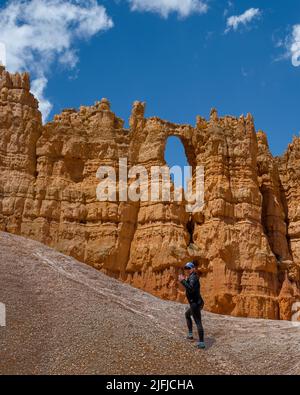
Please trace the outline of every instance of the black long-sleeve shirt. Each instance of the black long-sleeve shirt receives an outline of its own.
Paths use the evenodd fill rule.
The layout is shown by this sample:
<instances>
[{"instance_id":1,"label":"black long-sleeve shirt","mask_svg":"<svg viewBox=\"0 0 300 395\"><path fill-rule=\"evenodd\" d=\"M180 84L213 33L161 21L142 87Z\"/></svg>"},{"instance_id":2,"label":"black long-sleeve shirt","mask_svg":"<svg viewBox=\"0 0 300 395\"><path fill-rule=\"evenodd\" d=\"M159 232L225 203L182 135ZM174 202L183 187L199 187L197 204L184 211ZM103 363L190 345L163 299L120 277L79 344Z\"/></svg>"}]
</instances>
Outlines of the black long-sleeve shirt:
<instances>
[{"instance_id":1,"label":"black long-sleeve shirt","mask_svg":"<svg viewBox=\"0 0 300 395\"><path fill-rule=\"evenodd\" d=\"M199 304L203 306L204 302L201 296L200 291L200 283L199 278L196 272L192 272L188 278L187 280L182 280L182 282L181 282L186 289L186 295L188 300L190 304L194 303Z\"/></svg>"}]
</instances>

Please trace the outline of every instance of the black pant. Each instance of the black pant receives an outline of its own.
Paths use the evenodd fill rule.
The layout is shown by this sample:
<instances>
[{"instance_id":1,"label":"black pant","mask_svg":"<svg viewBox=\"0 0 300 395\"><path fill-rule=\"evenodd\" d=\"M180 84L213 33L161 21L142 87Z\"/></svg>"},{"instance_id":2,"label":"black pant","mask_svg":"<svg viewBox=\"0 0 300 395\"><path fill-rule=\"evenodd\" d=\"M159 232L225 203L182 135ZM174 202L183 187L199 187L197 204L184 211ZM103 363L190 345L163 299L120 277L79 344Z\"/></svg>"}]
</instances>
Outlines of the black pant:
<instances>
[{"instance_id":1,"label":"black pant","mask_svg":"<svg viewBox=\"0 0 300 395\"><path fill-rule=\"evenodd\" d=\"M196 324L198 331L199 336L199 340L200 342L204 342L204 331L202 323L201 310L201 305L196 303L192 303L188 309L186 310L185 315L189 332L192 332L192 325L193 327L191 316L193 316L193 318Z\"/></svg>"}]
</instances>

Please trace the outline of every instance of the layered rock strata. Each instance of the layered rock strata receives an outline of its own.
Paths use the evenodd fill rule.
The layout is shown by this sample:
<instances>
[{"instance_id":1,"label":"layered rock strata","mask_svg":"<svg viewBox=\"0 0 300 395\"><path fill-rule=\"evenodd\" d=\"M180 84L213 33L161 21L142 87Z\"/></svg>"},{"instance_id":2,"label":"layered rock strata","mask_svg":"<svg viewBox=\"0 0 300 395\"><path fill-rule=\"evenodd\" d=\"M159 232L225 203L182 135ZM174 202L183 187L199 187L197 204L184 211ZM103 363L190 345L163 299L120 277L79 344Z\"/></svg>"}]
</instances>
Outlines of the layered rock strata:
<instances>
[{"instance_id":1,"label":"layered rock strata","mask_svg":"<svg viewBox=\"0 0 300 395\"><path fill-rule=\"evenodd\" d=\"M202 275L202 291L205 297L207 310L239 316L279 319L291 319L300 298L300 212L298 205L300 190L300 139L296 137L282 158L274 158L270 152L265 134L260 131L256 133L252 116L236 118L228 116L219 119L216 110L212 110L209 121L199 116L195 126L174 124L157 118L145 118L145 103L136 102L133 106L129 129L125 129L123 121L112 112L108 100L104 99L92 106L65 110L46 125L42 123L37 101L30 92L29 74L10 74L1 66L0 78L0 230L25 236L40 241L113 276L166 299L183 301L184 295L175 279L186 260L195 260ZM177 136L182 140L190 166L203 166L205 174L205 204L201 211L193 214L186 212L186 202L160 201L98 201L96 193L99 182L96 176L99 166L110 166L119 170L119 158L126 158L128 170L134 166L143 166L150 172L151 167L166 165L164 155L166 142L169 136Z\"/></svg>"}]
</instances>

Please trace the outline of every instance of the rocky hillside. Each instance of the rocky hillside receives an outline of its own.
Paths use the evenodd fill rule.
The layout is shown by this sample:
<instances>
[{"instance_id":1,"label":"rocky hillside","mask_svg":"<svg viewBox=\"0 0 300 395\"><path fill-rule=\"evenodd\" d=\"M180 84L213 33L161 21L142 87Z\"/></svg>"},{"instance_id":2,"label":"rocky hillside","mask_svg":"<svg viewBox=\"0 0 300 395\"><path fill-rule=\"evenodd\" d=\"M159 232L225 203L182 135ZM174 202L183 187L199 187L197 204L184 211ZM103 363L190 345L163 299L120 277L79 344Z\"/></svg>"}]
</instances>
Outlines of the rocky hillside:
<instances>
[{"instance_id":1,"label":"rocky hillside","mask_svg":"<svg viewBox=\"0 0 300 395\"><path fill-rule=\"evenodd\" d=\"M185 306L176 302L164 301L105 275L95 269L63 255L37 242L0 232L0 302L5 303L7 312L6 327L0 327L0 374L129 374L231 374L300 374L299 356L300 352L299 334L300 328L287 321L278 321L237 318L204 312L204 320L207 347L205 351L196 350L194 343L190 343L185 340L186 331L184 317Z\"/></svg>"},{"instance_id":2,"label":"rocky hillside","mask_svg":"<svg viewBox=\"0 0 300 395\"><path fill-rule=\"evenodd\" d=\"M50 123L42 125L38 102L31 94L28 74L11 74L0 66L0 230L35 239L110 275L165 299L183 301L183 294L176 286L177 273L185 261L195 259L202 273L202 287L207 309L213 312L237 316L291 320L293 303L300 300L300 213L298 207L300 196L300 177L299 173L300 151L299 137L292 143L283 158L273 158L269 150L266 135L262 132L256 132L251 114L237 118L229 116L220 118L214 109L209 120L197 116L196 126L174 124L157 118L145 118L145 104L137 102L133 106L129 129L124 129L123 122L111 110L109 100L103 99L92 106L65 110ZM202 211L191 216L186 212L184 202L99 202L96 197L97 180L96 173L100 165L118 167L119 158L127 158L129 167L142 164L149 170L151 166L165 165L164 150L167 138L174 135L182 139L191 166L203 165L205 172L205 205Z\"/></svg>"}]
</instances>

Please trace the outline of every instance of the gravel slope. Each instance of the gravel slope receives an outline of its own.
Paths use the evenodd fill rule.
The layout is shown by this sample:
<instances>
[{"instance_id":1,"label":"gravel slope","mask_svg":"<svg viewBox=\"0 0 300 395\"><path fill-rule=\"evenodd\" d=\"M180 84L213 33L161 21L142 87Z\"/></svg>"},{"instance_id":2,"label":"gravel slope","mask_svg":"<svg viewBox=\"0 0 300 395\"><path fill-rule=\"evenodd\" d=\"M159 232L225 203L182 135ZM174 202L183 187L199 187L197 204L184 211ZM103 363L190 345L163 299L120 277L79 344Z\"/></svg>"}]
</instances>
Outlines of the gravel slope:
<instances>
[{"instance_id":1,"label":"gravel slope","mask_svg":"<svg viewBox=\"0 0 300 395\"><path fill-rule=\"evenodd\" d=\"M204 313L204 323L208 348L204 351L197 350L194 343L187 342L184 338L186 333L184 315L185 305L164 301L110 278L88 266L33 241L0 232L0 302L6 303L7 315L6 327L0 327L0 374L278 374L300 374L300 328L287 322L236 318Z\"/></svg>"}]
</instances>

